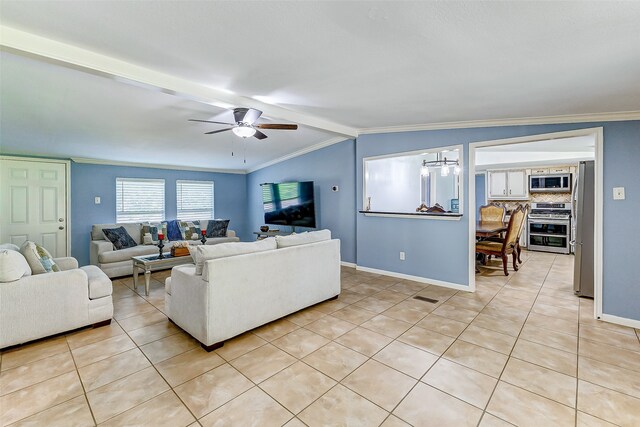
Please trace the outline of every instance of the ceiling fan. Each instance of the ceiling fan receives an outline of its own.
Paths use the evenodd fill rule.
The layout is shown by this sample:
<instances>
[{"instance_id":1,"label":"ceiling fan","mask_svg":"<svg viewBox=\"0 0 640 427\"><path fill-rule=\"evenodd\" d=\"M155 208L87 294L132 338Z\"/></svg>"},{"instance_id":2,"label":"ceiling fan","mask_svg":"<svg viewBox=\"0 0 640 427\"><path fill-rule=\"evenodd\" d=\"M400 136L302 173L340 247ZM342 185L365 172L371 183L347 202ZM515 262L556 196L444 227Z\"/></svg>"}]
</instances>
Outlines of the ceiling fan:
<instances>
[{"instance_id":1,"label":"ceiling fan","mask_svg":"<svg viewBox=\"0 0 640 427\"><path fill-rule=\"evenodd\" d=\"M262 111L250 108L235 108L233 111L235 124L231 123L205 120L189 119L190 121L228 125L232 127L208 132L204 134L213 134L232 130L238 137L247 138L252 136L260 140L268 137L258 129L289 130L297 130L298 124L282 124L264 123L258 124L254 123L262 116Z\"/></svg>"}]
</instances>

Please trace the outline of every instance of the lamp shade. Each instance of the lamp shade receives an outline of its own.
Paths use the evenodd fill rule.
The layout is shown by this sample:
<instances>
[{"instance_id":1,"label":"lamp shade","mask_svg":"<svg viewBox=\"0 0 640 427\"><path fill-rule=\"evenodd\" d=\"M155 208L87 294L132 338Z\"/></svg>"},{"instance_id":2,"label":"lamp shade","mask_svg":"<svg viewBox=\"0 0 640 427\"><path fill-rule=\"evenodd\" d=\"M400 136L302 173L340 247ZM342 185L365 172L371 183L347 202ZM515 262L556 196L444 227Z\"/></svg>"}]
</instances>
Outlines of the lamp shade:
<instances>
[{"instance_id":1,"label":"lamp shade","mask_svg":"<svg viewBox=\"0 0 640 427\"><path fill-rule=\"evenodd\" d=\"M232 129L233 133L240 137L247 138L252 136L256 133L255 129L249 126L245 126L242 125L235 127Z\"/></svg>"}]
</instances>

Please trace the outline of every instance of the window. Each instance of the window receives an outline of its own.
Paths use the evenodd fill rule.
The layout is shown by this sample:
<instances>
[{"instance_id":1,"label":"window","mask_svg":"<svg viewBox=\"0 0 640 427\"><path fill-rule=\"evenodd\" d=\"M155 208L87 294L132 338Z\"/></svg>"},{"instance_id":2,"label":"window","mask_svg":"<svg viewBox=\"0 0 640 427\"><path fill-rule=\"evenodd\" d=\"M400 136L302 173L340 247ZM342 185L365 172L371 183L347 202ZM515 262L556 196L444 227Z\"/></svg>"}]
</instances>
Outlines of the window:
<instances>
[{"instance_id":1,"label":"window","mask_svg":"<svg viewBox=\"0 0 640 427\"><path fill-rule=\"evenodd\" d=\"M415 216L417 209L423 212L438 205L447 213L458 215L462 214L460 193L462 192L463 172L462 146L458 146L433 148L401 153L365 158L363 164L364 185L363 190L363 209L377 213L409 213Z\"/></svg>"},{"instance_id":2,"label":"window","mask_svg":"<svg viewBox=\"0 0 640 427\"><path fill-rule=\"evenodd\" d=\"M127 222L160 221L164 220L165 194L165 181L160 179L116 178L116 223Z\"/></svg>"},{"instance_id":3,"label":"window","mask_svg":"<svg viewBox=\"0 0 640 427\"><path fill-rule=\"evenodd\" d=\"M193 181L179 180L176 182L177 188L177 216L179 220L202 220L214 218L214 182L210 181Z\"/></svg>"}]
</instances>

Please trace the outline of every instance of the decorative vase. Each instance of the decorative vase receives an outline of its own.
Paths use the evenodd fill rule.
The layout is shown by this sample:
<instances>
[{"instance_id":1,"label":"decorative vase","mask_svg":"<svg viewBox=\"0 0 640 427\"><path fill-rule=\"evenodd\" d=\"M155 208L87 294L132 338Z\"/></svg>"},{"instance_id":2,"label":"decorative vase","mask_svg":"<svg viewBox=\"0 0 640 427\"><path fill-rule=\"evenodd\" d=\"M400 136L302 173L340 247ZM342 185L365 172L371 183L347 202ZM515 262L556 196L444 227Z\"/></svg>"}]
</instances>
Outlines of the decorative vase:
<instances>
[{"instance_id":1,"label":"decorative vase","mask_svg":"<svg viewBox=\"0 0 640 427\"><path fill-rule=\"evenodd\" d=\"M269 226L265 225L263 226L261 226L260 229L261 232L268 232L269 230Z\"/></svg>"},{"instance_id":2,"label":"decorative vase","mask_svg":"<svg viewBox=\"0 0 640 427\"><path fill-rule=\"evenodd\" d=\"M206 230L202 230L202 236L201 241L203 245L206 243Z\"/></svg>"}]
</instances>

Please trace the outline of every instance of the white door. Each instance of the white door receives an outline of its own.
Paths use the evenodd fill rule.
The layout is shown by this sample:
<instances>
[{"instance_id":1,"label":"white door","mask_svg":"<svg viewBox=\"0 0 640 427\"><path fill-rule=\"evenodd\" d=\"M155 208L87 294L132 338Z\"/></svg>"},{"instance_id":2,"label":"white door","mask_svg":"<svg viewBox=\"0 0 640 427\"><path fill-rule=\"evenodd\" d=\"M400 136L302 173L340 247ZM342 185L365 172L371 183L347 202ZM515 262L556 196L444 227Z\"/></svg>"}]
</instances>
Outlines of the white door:
<instances>
[{"instance_id":1,"label":"white door","mask_svg":"<svg viewBox=\"0 0 640 427\"><path fill-rule=\"evenodd\" d=\"M489 183L489 198L504 198L507 194L507 176L506 172L502 171L497 171L488 173Z\"/></svg>"},{"instance_id":2,"label":"white door","mask_svg":"<svg viewBox=\"0 0 640 427\"><path fill-rule=\"evenodd\" d=\"M19 246L28 240L41 244L55 257L67 256L67 181L67 163L55 162L0 159L0 243L12 243Z\"/></svg>"},{"instance_id":3,"label":"white door","mask_svg":"<svg viewBox=\"0 0 640 427\"><path fill-rule=\"evenodd\" d=\"M526 170L513 170L508 172L508 197L515 198L523 198L527 196L526 174Z\"/></svg>"}]
</instances>

